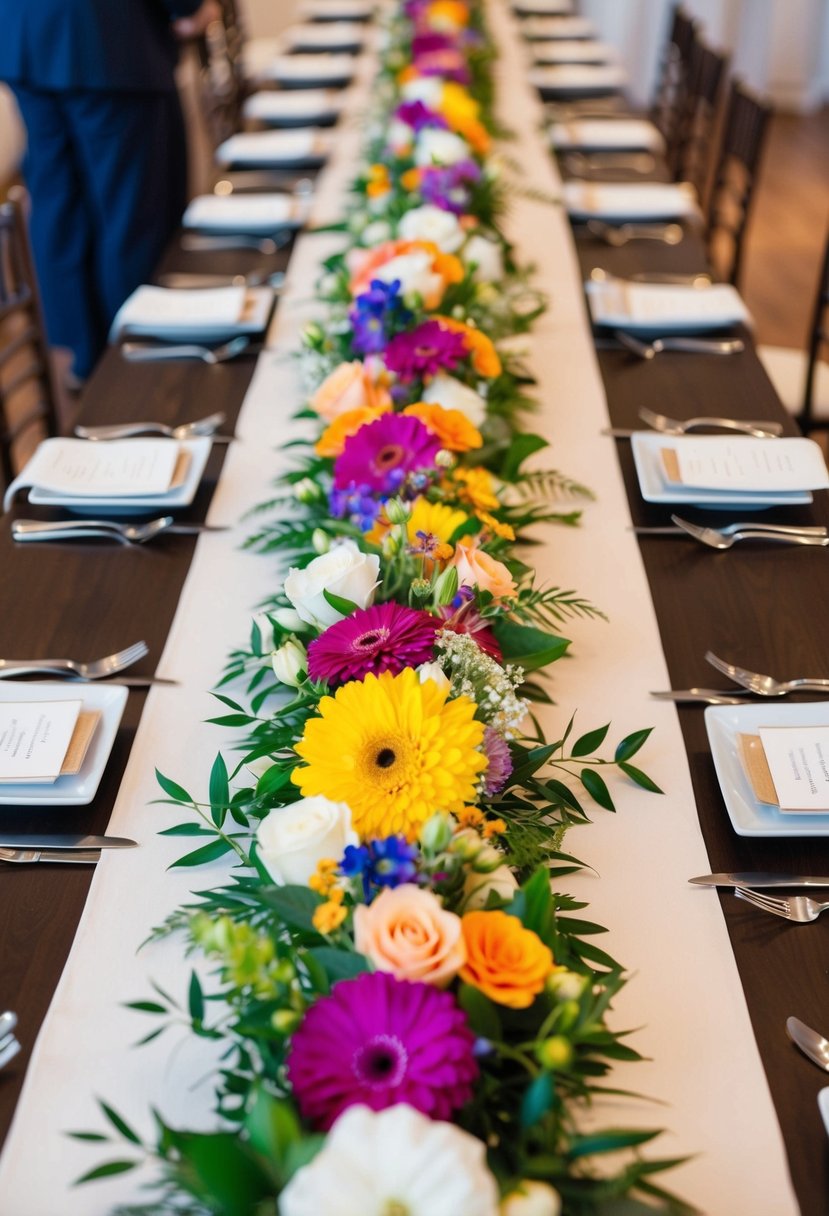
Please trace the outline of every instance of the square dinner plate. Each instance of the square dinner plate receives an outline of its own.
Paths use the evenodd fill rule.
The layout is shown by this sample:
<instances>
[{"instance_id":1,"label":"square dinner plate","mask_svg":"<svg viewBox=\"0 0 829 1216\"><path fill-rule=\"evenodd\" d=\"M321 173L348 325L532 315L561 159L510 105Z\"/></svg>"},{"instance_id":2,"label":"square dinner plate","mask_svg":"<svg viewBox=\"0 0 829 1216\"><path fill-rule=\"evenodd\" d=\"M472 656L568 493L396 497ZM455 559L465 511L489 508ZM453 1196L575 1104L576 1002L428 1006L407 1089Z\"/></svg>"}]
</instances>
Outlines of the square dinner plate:
<instances>
[{"instance_id":1,"label":"square dinner plate","mask_svg":"<svg viewBox=\"0 0 829 1216\"><path fill-rule=\"evenodd\" d=\"M829 812L785 813L756 799L741 761L738 744L738 734L754 734L762 726L812 726L829 724L829 699L820 702L791 703L775 700L731 706L708 706L703 713L714 765L726 808L735 832L743 836L829 836Z\"/></svg>"},{"instance_id":2,"label":"square dinner plate","mask_svg":"<svg viewBox=\"0 0 829 1216\"><path fill-rule=\"evenodd\" d=\"M309 202L286 193L240 193L223 196L214 194L199 196L191 200L183 215L181 223L184 228L217 234L248 234L267 236L281 230L301 228L307 217Z\"/></svg>"},{"instance_id":3,"label":"square dinner plate","mask_svg":"<svg viewBox=\"0 0 829 1216\"><path fill-rule=\"evenodd\" d=\"M811 491L745 492L738 493L687 487L668 482L662 472L660 449L671 442L671 438L657 432L634 432L631 438L632 453L642 495L645 501L665 505L680 504L716 509L722 508L756 510L779 505L798 505L812 503L813 497Z\"/></svg>"},{"instance_id":4,"label":"square dinner plate","mask_svg":"<svg viewBox=\"0 0 829 1216\"><path fill-rule=\"evenodd\" d=\"M284 89L307 88L343 87L352 80L355 70L355 60L351 55L321 53L311 54L280 55L259 71L260 78L278 82Z\"/></svg>"},{"instance_id":5,"label":"square dinner plate","mask_svg":"<svg viewBox=\"0 0 829 1216\"><path fill-rule=\"evenodd\" d=\"M243 104L243 113L245 117L276 127L291 128L334 122L339 116L341 105L335 92L323 89L322 90L275 91L265 90L251 94Z\"/></svg>"},{"instance_id":6,"label":"square dinner plate","mask_svg":"<svg viewBox=\"0 0 829 1216\"><path fill-rule=\"evenodd\" d=\"M537 88L543 97L561 97L579 95L595 95L617 91L626 85L628 78L626 71L621 65L605 63L600 64L566 63L531 68L528 77L530 84Z\"/></svg>"},{"instance_id":7,"label":"square dinner plate","mask_svg":"<svg viewBox=\"0 0 829 1216\"><path fill-rule=\"evenodd\" d=\"M640 335L694 334L714 331L750 322L750 315L736 288L729 284L716 284L698 287L674 284L641 283L612 278L601 281L590 280L585 283L585 290L594 324Z\"/></svg>"},{"instance_id":8,"label":"square dinner plate","mask_svg":"<svg viewBox=\"0 0 829 1216\"><path fill-rule=\"evenodd\" d=\"M0 784L0 805L65 806L85 805L91 802L96 793L114 742L127 700L128 691L126 687L108 681L82 683L77 681L41 682L1 680L0 685L0 701L73 700L82 699L84 711L98 711L101 716L78 773L59 776L53 784Z\"/></svg>"},{"instance_id":9,"label":"square dinner plate","mask_svg":"<svg viewBox=\"0 0 829 1216\"><path fill-rule=\"evenodd\" d=\"M328 132L315 128L297 128L290 129L235 133L217 147L215 155L216 160L220 165L263 166L276 168L309 169L322 167L328 157L331 145Z\"/></svg>"},{"instance_id":10,"label":"square dinner plate","mask_svg":"<svg viewBox=\"0 0 829 1216\"><path fill-rule=\"evenodd\" d=\"M181 441L179 445L190 453L190 463L184 480L181 485L162 494L108 499L74 496L45 491L33 485L29 491L29 502L35 505L63 507L78 513L98 515L106 517L114 515L143 515L179 509L191 504L198 488L212 447L212 439L208 436Z\"/></svg>"},{"instance_id":11,"label":"square dinner plate","mask_svg":"<svg viewBox=\"0 0 829 1216\"><path fill-rule=\"evenodd\" d=\"M564 183L562 190L565 207L570 217L578 220L597 219L612 223L639 221L669 221L699 216L698 208L693 188L684 183L614 183L570 181Z\"/></svg>"}]
</instances>

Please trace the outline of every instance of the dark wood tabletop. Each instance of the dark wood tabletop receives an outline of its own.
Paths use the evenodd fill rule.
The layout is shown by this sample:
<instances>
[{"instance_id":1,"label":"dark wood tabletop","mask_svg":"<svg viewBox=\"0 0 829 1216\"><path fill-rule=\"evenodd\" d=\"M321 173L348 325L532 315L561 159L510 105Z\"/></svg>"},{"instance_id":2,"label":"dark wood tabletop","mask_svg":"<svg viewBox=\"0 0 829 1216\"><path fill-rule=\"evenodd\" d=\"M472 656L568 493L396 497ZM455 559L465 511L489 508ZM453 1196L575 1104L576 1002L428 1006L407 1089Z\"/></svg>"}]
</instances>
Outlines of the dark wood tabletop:
<instances>
[{"instance_id":1,"label":"dark wood tabletop","mask_svg":"<svg viewBox=\"0 0 829 1216\"><path fill-rule=\"evenodd\" d=\"M708 648L753 669L778 675L829 674L825 605L829 600L829 553L823 550L750 545L717 554L681 537L641 538L640 542L673 687L725 684L703 660ZM162 650L194 550L193 538L167 535L146 548L128 548L101 542L16 547L10 537L10 521L22 515L47 518L48 512L18 505L0 523L0 653L35 657L53 653L92 659L144 637L151 652L133 671L151 674ZM793 1180L803 1216L825 1216L829 1202L829 1150L816 1110L816 1094L826 1079L786 1040L785 1019L792 1014L829 1032L829 917L805 928L760 915L725 893L720 898L758 1043L787 1148ZM38 865L34 867L3 866L0 876L0 1008L13 1007L20 1017L21 1057L0 1073L0 1140L7 1131L31 1049L73 940L92 872L84 867ZM667 354L645 363L622 351L601 350L599 359L613 425L636 428L642 405L680 418L715 413L739 418L780 420L791 435L798 430L785 414L746 335L746 352L726 357ZM252 354L216 367L190 362L134 366L110 349L85 391L81 416L86 423L152 418L177 424L223 409L232 427L254 366ZM703 833L713 871L767 869L829 874L829 838L749 839L733 833L716 780L700 707L678 708ZM576 246L585 277L595 265L619 275L650 270L688 272L705 267L700 234L689 231L677 247L637 241L615 250L581 231ZM133 690L100 790L90 807L38 812L39 829L100 832L106 828L146 696ZM268 259L253 253L185 255L173 249L161 269L236 271L285 266L287 251ZM667 524L671 511L642 502L627 440L616 444L634 523ZM757 518L829 524L828 494L819 492L812 506L761 513ZM201 489L184 518L203 519L221 469L223 450L215 447ZM0 806L0 830L32 829L31 811ZM688 511L690 517L717 523L717 513ZM694 970L704 976L704 960L693 960ZM700 1027L701 1038L716 1033L716 1027ZM735 1093L734 1120L739 1123L739 1095ZM676 959L678 975L688 960Z\"/></svg>"}]
</instances>

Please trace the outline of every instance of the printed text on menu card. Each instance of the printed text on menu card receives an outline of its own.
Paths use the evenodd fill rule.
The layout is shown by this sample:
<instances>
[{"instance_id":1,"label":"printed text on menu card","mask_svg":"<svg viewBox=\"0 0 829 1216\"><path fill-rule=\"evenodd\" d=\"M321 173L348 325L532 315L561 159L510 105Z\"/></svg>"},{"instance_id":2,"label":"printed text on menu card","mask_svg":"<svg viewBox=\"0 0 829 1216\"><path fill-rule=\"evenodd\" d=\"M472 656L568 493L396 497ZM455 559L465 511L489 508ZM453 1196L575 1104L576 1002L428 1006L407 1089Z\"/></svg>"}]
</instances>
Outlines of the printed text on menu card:
<instances>
[{"instance_id":1,"label":"printed text on menu card","mask_svg":"<svg viewBox=\"0 0 829 1216\"><path fill-rule=\"evenodd\" d=\"M54 781L60 773L82 708L82 700L0 702L0 783L41 783Z\"/></svg>"},{"instance_id":2,"label":"printed text on menu card","mask_svg":"<svg viewBox=\"0 0 829 1216\"><path fill-rule=\"evenodd\" d=\"M758 729L781 810L829 812L829 709L827 713L828 724L824 726L765 727Z\"/></svg>"},{"instance_id":3,"label":"printed text on menu card","mask_svg":"<svg viewBox=\"0 0 829 1216\"><path fill-rule=\"evenodd\" d=\"M820 448L812 441L800 438L768 439L743 438L732 439L710 436L676 441L674 445L679 467L679 479L683 484L694 487L728 491L793 491L829 487L829 476Z\"/></svg>"}]
</instances>

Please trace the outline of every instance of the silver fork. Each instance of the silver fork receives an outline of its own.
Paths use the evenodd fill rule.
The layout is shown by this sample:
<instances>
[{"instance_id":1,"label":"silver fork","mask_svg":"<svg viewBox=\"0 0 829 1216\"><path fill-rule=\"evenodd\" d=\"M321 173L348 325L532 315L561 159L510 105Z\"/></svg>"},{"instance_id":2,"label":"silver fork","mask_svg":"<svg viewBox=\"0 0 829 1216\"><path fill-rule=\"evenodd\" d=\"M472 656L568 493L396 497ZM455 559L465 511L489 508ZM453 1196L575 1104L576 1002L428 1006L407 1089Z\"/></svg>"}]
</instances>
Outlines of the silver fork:
<instances>
[{"instance_id":1,"label":"silver fork","mask_svg":"<svg viewBox=\"0 0 829 1216\"><path fill-rule=\"evenodd\" d=\"M131 646L100 659L87 662L81 662L69 659L13 660L0 660L0 678L15 678L21 675L46 672L58 675L75 676L85 680L93 680L102 679L115 674L134 664L150 652L146 642L140 641Z\"/></svg>"},{"instance_id":2,"label":"silver fork","mask_svg":"<svg viewBox=\"0 0 829 1216\"><path fill-rule=\"evenodd\" d=\"M92 441L115 440L143 434L161 435L179 440L200 436L212 436L215 432L226 420L226 413L218 412L198 420L173 427L159 422L148 421L117 425L89 426L75 425L74 432L77 437Z\"/></svg>"},{"instance_id":3,"label":"silver fork","mask_svg":"<svg viewBox=\"0 0 829 1216\"><path fill-rule=\"evenodd\" d=\"M719 416L697 416L684 420L679 420L651 410L642 406L638 412L639 418L656 431L669 434L682 434L700 427L708 427L729 430L759 438L778 437L782 432L782 424L774 421L766 422L745 421Z\"/></svg>"},{"instance_id":4,"label":"silver fork","mask_svg":"<svg viewBox=\"0 0 829 1216\"><path fill-rule=\"evenodd\" d=\"M263 254L273 254L290 242L294 234L290 229L276 233L273 237L261 238L243 234L213 235L186 233L180 238L181 249L190 252L206 252L233 249L251 249Z\"/></svg>"},{"instance_id":5,"label":"silver fork","mask_svg":"<svg viewBox=\"0 0 829 1216\"><path fill-rule=\"evenodd\" d=\"M216 364L233 359L244 351L250 345L250 338L246 335L240 335L225 343L214 347L194 343L163 345L157 343L128 341L121 344L120 349L123 358L132 362L149 362L183 358L198 358L209 364Z\"/></svg>"},{"instance_id":6,"label":"silver fork","mask_svg":"<svg viewBox=\"0 0 829 1216\"><path fill-rule=\"evenodd\" d=\"M770 525L755 525L751 524L733 525L726 529L720 529L710 526L700 526L672 514L671 519L680 529L701 543L716 550L728 550L736 543L746 540L761 540L793 545L829 547L829 538L824 530L810 530Z\"/></svg>"},{"instance_id":7,"label":"silver fork","mask_svg":"<svg viewBox=\"0 0 829 1216\"><path fill-rule=\"evenodd\" d=\"M626 223L616 226L597 219L589 219L585 225L589 232L611 246L622 247L632 240L656 240L669 245L677 245L682 241L684 233L681 225L674 223L664 224Z\"/></svg>"},{"instance_id":8,"label":"silver fork","mask_svg":"<svg viewBox=\"0 0 829 1216\"><path fill-rule=\"evenodd\" d=\"M17 1055L21 1048L13 1033L17 1025L17 1017L11 1010L0 1014L0 1069Z\"/></svg>"},{"instance_id":9,"label":"silver fork","mask_svg":"<svg viewBox=\"0 0 829 1216\"><path fill-rule=\"evenodd\" d=\"M618 343L643 360L649 360L664 352L680 352L724 356L743 352L746 344L740 339L712 339L671 336L663 338L656 338L649 342L644 342L623 330L615 330L613 336Z\"/></svg>"},{"instance_id":10,"label":"silver fork","mask_svg":"<svg viewBox=\"0 0 829 1216\"><path fill-rule=\"evenodd\" d=\"M792 922L807 923L816 920L820 914L829 908L829 902L820 902L803 895L784 897L771 896L757 890L738 886L733 889L736 897L766 912Z\"/></svg>"},{"instance_id":11,"label":"silver fork","mask_svg":"<svg viewBox=\"0 0 829 1216\"><path fill-rule=\"evenodd\" d=\"M704 657L711 665L747 690L757 695L771 697L782 696L795 691L809 691L829 693L829 679L821 678L797 678L786 681L778 681L769 675L753 672L725 661L708 650Z\"/></svg>"},{"instance_id":12,"label":"silver fork","mask_svg":"<svg viewBox=\"0 0 829 1216\"><path fill-rule=\"evenodd\" d=\"M168 515L140 524L125 524L110 520L81 519L49 522L30 520L15 520L12 524L12 539L19 543L81 539L96 537L111 539L124 544L145 544L164 532L185 535L194 535L206 532L226 531L227 527L197 523L175 523L173 516Z\"/></svg>"}]
</instances>

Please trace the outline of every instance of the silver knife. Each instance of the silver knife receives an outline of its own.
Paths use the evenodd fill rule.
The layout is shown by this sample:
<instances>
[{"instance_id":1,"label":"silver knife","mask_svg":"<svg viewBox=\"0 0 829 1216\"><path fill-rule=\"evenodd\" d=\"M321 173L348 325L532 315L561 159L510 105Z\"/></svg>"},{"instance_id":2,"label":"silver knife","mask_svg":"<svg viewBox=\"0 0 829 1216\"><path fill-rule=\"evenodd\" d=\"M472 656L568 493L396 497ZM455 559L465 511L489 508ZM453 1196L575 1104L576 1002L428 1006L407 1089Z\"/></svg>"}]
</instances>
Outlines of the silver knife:
<instances>
[{"instance_id":1,"label":"silver knife","mask_svg":"<svg viewBox=\"0 0 829 1216\"><path fill-rule=\"evenodd\" d=\"M100 849L79 850L45 850L0 848L0 861L14 863L30 864L40 862L83 864L96 864L100 859L101 853Z\"/></svg>"},{"instance_id":2,"label":"silver knife","mask_svg":"<svg viewBox=\"0 0 829 1216\"><path fill-rule=\"evenodd\" d=\"M787 887L829 888L829 877L794 875L796 874L764 872L736 872L732 873L717 873L689 878L689 882L699 886L722 887L747 886L760 888Z\"/></svg>"},{"instance_id":3,"label":"silver knife","mask_svg":"<svg viewBox=\"0 0 829 1216\"><path fill-rule=\"evenodd\" d=\"M820 1068L829 1073L829 1042L820 1034L795 1017L788 1017L786 1023L786 1030L792 1040L805 1055Z\"/></svg>"},{"instance_id":4,"label":"silver knife","mask_svg":"<svg viewBox=\"0 0 829 1216\"><path fill-rule=\"evenodd\" d=\"M1 833L0 838L0 848L49 850L53 849L68 850L85 850L111 848L117 849L137 847L137 842L129 838L103 835L91 835L76 833L51 833L47 834L25 833Z\"/></svg>"},{"instance_id":5,"label":"silver knife","mask_svg":"<svg viewBox=\"0 0 829 1216\"><path fill-rule=\"evenodd\" d=\"M277 271L272 273L266 272L252 272L246 275L238 275L199 273L171 272L159 276L159 285L177 289L205 289L229 286L270 286L277 294L284 288L285 272Z\"/></svg>"}]
</instances>

